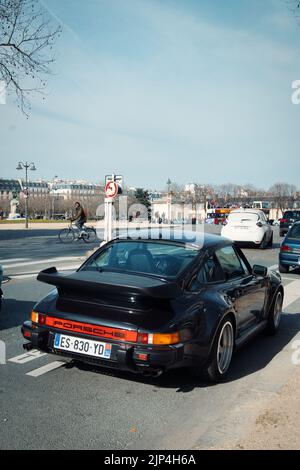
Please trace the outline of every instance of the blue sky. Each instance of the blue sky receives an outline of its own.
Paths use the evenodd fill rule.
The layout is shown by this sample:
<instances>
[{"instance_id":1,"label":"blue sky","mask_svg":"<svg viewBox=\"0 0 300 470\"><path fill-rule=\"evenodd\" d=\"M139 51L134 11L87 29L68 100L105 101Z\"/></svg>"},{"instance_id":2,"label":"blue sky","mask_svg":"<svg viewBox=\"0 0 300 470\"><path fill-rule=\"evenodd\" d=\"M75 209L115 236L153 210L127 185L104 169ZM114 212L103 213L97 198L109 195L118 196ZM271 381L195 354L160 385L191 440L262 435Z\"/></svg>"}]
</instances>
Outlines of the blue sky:
<instances>
[{"instance_id":1,"label":"blue sky","mask_svg":"<svg viewBox=\"0 0 300 470\"><path fill-rule=\"evenodd\" d=\"M56 48L57 59L53 76L49 79L46 101L36 96L29 121L18 111L12 101L0 106L1 177L16 177L15 165L20 160L33 160L38 168L35 178L52 178L55 174L65 178L84 178L99 182L111 170L123 174L128 185L162 188L168 178L181 183L196 182L220 184L226 182L249 183L266 188L281 179L299 186L300 107L291 103L291 82L300 78L300 27L283 0L104 0L42 0L55 20L64 24L64 33Z\"/></svg>"}]
</instances>

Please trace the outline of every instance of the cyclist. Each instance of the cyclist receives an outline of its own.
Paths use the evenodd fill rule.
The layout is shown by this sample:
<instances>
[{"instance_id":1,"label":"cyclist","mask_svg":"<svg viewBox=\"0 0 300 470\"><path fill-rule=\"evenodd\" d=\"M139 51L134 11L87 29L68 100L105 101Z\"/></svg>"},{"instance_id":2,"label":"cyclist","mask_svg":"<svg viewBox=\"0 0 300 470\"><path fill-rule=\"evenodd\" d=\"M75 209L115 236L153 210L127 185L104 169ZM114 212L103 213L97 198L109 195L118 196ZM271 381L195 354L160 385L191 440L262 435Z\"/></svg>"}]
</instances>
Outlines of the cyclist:
<instances>
[{"instance_id":1,"label":"cyclist","mask_svg":"<svg viewBox=\"0 0 300 470\"><path fill-rule=\"evenodd\" d=\"M71 218L71 222L75 223L76 227L80 230L79 238L83 238L82 237L85 232L84 227L84 225L87 221L87 216L86 212L84 208L80 203L81 202L76 202L75 205L75 216L72 220Z\"/></svg>"}]
</instances>

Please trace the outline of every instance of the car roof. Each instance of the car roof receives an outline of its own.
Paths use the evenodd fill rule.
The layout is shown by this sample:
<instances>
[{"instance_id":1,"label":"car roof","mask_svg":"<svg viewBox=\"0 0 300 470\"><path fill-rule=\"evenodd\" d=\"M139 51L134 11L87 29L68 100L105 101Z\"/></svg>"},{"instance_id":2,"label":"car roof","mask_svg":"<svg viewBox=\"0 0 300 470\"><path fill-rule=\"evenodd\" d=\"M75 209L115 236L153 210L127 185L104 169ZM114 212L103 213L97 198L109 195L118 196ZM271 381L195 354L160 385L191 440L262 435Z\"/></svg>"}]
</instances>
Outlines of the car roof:
<instances>
[{"instance_id":1,"label":"car roof","mask_svg":"<svg viewBox=\"0 0 300 470\"><path fill-rule=\"evenodd\" d=\"M141 239L149 242L154 241L154 242L161 241L169 241L177 243L190 244L199 248L199 250L215 246L222 246L231 245L232 241L226 238L216 234L207 233L203 231L181 229L175 227L170 228L152 228L149 230L145 229L141 229L138 231L139 239L137 235L137 231L132 230L128 232L128 236L126 237L121 234L113 240L129 240L135 241Z\"/></svg>"}]
</instances>

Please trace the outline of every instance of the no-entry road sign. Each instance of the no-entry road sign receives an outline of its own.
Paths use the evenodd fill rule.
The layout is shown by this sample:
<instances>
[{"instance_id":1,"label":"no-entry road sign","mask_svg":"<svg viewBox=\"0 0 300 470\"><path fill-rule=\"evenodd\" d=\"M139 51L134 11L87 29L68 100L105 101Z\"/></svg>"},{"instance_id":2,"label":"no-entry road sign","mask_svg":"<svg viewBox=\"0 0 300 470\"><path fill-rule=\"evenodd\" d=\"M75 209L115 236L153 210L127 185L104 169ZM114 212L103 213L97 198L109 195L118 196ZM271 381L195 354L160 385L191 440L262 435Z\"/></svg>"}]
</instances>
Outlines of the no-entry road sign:
<instances>
[{"instance_id":1,"label":"no-entry road sign","mask_svg":"<svg viewBox=\"0 0 300 470\"><path fill-rule=\"evenodd\" d=\"M105 190L105 194L107 198L114 198L118 193L118 184L114 181L109 181L106 183Z\"/></svg>"}]
</instances>

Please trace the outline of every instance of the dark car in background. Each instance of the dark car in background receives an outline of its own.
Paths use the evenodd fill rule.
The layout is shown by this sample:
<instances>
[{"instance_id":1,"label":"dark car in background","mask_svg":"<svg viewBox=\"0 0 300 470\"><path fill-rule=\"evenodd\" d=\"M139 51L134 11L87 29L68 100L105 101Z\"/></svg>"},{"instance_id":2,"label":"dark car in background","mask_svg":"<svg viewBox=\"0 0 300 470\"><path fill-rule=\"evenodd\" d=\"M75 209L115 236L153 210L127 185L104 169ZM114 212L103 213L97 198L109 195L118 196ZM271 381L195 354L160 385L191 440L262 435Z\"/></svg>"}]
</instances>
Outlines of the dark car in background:
<instances>
[{"instance_id":1,"label":"dark car in background","mask_svg":"<svg viewBox=\"0 0 300 470\"><path fill-rule=\"evenodd\" d=\"M285 211L281 219L280 220L280 225L279 229L280 233L280 236L284 236L295 222L300 221L300 210L287 210L289 211Z\"/></svg>"},{"instance_id":2,"label":"dark car in background","mask_svg":"<svg viewBox=\"0 0 300 470\"><path fill-rule=\"evenodd\" d=\"M22 327L23 336L28 342L24 345L25 349L36 349L96 365L157 376L169 369L183 367L188 368L196 376L203 375L215 382L221 380L229 370L234 349L240 346L263 329L275 334L279 326L284 292L279 274L262 266L251 267L243 253L232 241L219 236L185 231L163 229L151 231L151 240L148 232L139 231L134 238L115 239L99 248L75 273L65 275L52 268L42 271L38 276L38 280L56 287L52 292L34 306L30 321L26 321Z\"/></svg>"},{"instance_id":3,"label":"dark car in background","mask_svg":"<svg viewBox=\"0 0 300 470\"><path fill-rule=\"evenodd\" d=\"M300 221L294 224L289 230L285 238L282 243L280 248L279 261L279 271L282 273L287 273L291 267L296 267L300 268Z\"/></svg>"}]
</instances>

